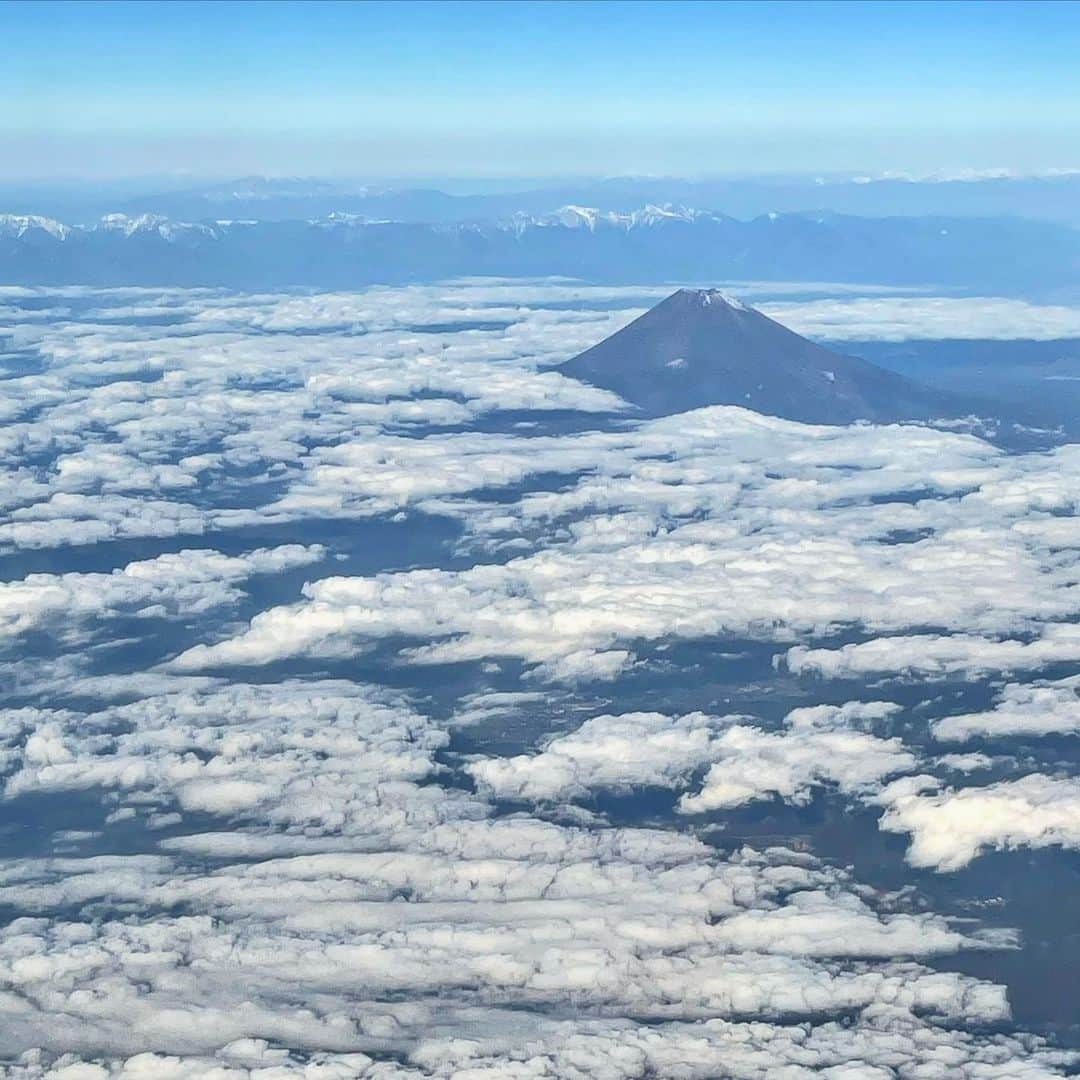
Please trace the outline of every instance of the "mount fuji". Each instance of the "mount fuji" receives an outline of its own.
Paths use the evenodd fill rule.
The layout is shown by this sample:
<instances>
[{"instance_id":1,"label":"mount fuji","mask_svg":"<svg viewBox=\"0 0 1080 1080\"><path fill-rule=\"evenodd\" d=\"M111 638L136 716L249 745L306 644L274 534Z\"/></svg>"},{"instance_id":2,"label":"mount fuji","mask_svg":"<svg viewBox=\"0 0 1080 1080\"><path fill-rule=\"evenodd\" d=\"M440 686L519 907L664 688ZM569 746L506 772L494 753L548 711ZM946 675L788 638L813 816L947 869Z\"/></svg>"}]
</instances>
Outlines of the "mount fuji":
<instances>
[{"instance_id":1,"label":"mount fuji","mask_svg":"<svg viewBox=\"0 0 1080 1080\"><path fill-rule=\"evenodd\" d=\"M766 414L809 423L847 424L860 419L882 422L956 415L964 411L959 399L924 386L858 358L839 354L798 335L755 309L714 289L680 289L624 328L560 366L562 374L613 391L651 417L717 404L739 405Z\"/></svg>"}]
</instances>

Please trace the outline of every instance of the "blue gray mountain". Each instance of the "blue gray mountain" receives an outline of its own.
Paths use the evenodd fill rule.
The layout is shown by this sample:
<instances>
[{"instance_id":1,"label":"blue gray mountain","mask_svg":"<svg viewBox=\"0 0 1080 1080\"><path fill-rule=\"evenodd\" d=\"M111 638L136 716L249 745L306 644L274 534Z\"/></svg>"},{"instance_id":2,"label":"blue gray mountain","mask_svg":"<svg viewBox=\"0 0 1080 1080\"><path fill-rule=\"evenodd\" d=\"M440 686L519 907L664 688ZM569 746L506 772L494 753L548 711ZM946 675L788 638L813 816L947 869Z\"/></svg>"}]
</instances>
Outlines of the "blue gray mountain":
<instances>
[{"instance_id":1,"label":"blue gray mountain","mask_svg":"<svg viewBox=\"0 0 1080 1080\"><path fill-rule=\"evenodd\" d=\"M602 206L625 213L648 203L722 207L732 216L749 219L773 212L798 213L827 210L870 217L903 216L995 217L1018 216L1080 225L1080 172L1038 176L962 175L919 178L896 176L757 176L690 179L639 176L532 182L437 180L425 185L352 179L253 176L202 183L185 182L175 177L107 182L0 182L0 205L13 212L46 214L66 221L87 223L113 210L135 217L148 213L183 221L206 221L220 218L270 220L318 219L343 210L373 219L449 223L505 219L516 213L544 214L561 205Z\"/></svg>"},{"instance_id":2,"label":"blue gray mountain","mask_svg":"<svg viewBox=\"0 0 1080 1080\"><path fill-rule=\"evenodd\" d=\"M1003 295L1080 287L1080 230L1059 224L1013 219L941 218L858 218L826 213L765 215L745 222L716 212L673 206L649 206L628 213L569 206L548 215L517 214L499 221L441 224L336 214L313 220L216 220L181 222L158 216L108 215L95 225L68 225L40 216L0 215L0 280L11 284L124 286L214 286L247 289L301 287L344 288L472 276L568 276L598 282L755 280L836 281L957 287Z\"/></svg>"}]
</instances>

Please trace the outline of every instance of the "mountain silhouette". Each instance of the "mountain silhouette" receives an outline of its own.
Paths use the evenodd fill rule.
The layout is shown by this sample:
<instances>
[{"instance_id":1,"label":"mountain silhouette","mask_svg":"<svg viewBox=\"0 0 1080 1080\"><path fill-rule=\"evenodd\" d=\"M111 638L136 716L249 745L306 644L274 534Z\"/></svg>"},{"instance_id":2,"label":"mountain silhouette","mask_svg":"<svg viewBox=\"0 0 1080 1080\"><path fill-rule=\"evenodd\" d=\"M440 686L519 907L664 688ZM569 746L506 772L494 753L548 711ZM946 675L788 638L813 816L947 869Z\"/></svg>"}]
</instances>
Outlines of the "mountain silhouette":
<instances>
[{"instance_id":1,"label":"mountain silhouette","mask_svg":"<svg viewBox=\"0 0 1080 1080\"><path fill-rule=\"evenodd\" d=\"M804 338L760 312L716 290L680 289L623 329L560 366L559 370L571 377L615 392L649 416L665 415L714 404L738 405L766 414L809 423L847 424L859 419L881 422L957 415L965 411L959 398L924 386L858 358L836 353Z\"/></svg>"}]
</instances>

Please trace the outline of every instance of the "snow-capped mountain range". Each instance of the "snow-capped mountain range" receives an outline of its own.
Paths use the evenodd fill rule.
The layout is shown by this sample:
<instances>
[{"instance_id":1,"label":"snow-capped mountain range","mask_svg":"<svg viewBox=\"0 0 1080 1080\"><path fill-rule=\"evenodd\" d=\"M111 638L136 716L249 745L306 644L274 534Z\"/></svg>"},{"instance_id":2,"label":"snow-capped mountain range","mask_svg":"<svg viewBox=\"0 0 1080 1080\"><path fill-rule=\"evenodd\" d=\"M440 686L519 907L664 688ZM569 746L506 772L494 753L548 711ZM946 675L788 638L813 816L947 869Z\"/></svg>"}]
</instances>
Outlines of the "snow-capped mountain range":
<instances>
[{"instance_id":1,"label":"snow-capped mountain range","mask_svg":"<svg viewBox=\"0 0 1080 1080\"><path fill-rule=\"evenodd\" d=\"M91 225L69 225L41 215L0 214L0 237L20 239L39 230L57 240L66 240L73 235L103 232L121 234L127 238L137 234L154 234L169 242L189 240L197 237L213 240L221 239L230 229L247 228L261 223L253 219L239 220L227 219L197 223L173 221L161 214L130 215L110 212ZM651 204L630 212L607 211L591 207L568 205L547 214L516 213L505 221L489 223L489 227L502 228L520 233L532 228L551 228L586 229L591 232L604 227L626 230L672 222L693 223L704 220L716 222L729 219L713 212L678 206ZM305 222L315 228L340 227L357 227L392 224L394 220L341 211Z\"/></svg>"},{"instance_id":2,"label":"snow-capped mountain range","mask_svg":"<svg viewBox=\"0 0 1080 1080\"><path fill-rule=\"evenodd\" d=\"M109 214L92 224L69 224L37 215L0 215L0 281L15 284L171 285L249 288L300 286L340 288L461 276L568 276L598 281L757 279L925 284L1010 293L1073 287L1080 283L1080 231L1059 224L1011 219L945 218L860 218L825 212L762 215L749 221L678 204L648 205L626 212L570 204L544 214L515 213L498 221L436 223L381 219L343 211L308 220L207 220L189 223L154 214Z\"/></svg>"}]
</instances>

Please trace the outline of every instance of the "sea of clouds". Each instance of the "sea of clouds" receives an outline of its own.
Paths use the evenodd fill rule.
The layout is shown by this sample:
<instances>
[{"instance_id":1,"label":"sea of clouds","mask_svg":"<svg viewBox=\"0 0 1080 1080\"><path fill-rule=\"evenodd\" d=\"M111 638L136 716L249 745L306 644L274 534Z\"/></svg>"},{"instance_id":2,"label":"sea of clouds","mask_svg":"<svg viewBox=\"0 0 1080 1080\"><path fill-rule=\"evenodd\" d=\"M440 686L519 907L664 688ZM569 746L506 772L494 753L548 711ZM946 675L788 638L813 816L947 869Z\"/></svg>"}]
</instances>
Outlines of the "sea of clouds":
<instances>
[{"instance_id":1,"label":"sea of clouds","mask_svg":"<svg viewBox=\"0 0 1080 1080\"><path fill-rule=\"evenodd\" d=\"M628 323L668 289L587 287L564 281L472 281L344 294L237 295L208 290L0 290L0 651L0 1074L17 1080L274 1080L694 1077L1027 1080L1066 1074L1074 1055L1016 1022L1004 981L969 971L1025 947L1025 927L935 907L927 884L996 857L1080 851L1080 762L1069 742L1080 730L1080 446L1013 454L975 436L923 425L811 427L722 406L646 422L610 393L563 378L552 366ZM1001 300L920 297L744 285L743 295L802 331L832 338L1068 336L1080 332L1080 313ZM870 822L871 841L893 851L907 878L894 888L792 834L740 832L758 810L792 822L824 805Z\"/></svg>"}]
</instances>

